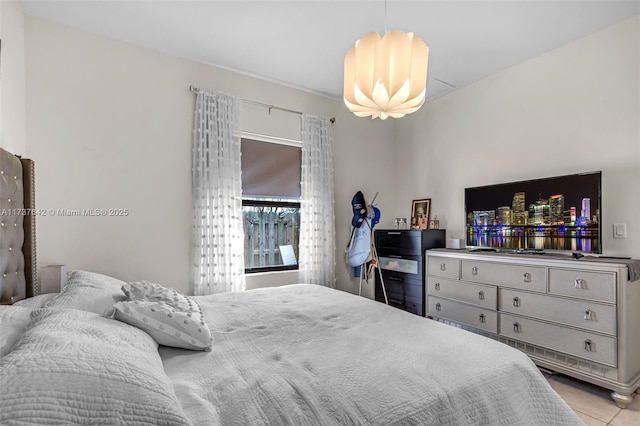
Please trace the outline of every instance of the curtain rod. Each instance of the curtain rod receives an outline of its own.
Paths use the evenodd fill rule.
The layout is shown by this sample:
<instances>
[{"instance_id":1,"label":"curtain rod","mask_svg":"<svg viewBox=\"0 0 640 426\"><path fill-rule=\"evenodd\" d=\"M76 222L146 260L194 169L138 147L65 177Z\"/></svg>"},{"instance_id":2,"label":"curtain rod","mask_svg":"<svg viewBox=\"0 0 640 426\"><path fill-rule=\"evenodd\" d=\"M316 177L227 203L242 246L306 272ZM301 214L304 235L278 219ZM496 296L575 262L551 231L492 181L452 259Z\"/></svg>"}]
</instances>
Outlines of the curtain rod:
<instances>
[{"instance_id":1,"label":"curtain rod","mask_svg":"<svg viewBox=\"0 0 640 426\"><path fill-rule=\"evenodd\" d=\"M246 103L264 107L268 109L270 114L272 109L274 109L282 111L296 114L303 115L303 112L298 111L284 108L255 101L244 99L240 99ZM203 89L201 89L190 84L189 89L192 92L196 92ZM335 123L336 119L333 117L329 119L331 123Z\"/></svg>"}]
</instances>

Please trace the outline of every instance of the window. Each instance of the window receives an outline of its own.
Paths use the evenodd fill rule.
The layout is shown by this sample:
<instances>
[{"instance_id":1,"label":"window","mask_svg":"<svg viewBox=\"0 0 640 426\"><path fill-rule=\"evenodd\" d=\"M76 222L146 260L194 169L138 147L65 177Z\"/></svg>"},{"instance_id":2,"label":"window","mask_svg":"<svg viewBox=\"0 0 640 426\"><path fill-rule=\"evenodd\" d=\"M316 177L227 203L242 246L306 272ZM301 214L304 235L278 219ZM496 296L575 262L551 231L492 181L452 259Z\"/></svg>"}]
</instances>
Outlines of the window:
<instances>
[{"instance_id":1,"label":"window","mask_svg":"<svg viewBox=\"0 0 640 426\"><path fill-rule=\"evenodd\" d=\"M245 273L297 269L300 214L301 148L299 144L288 144L269 142L254 139L242 138L241 142L242 160L242 185L243 189L242 212L244 235Z\"/></svg>"}]
</instances>

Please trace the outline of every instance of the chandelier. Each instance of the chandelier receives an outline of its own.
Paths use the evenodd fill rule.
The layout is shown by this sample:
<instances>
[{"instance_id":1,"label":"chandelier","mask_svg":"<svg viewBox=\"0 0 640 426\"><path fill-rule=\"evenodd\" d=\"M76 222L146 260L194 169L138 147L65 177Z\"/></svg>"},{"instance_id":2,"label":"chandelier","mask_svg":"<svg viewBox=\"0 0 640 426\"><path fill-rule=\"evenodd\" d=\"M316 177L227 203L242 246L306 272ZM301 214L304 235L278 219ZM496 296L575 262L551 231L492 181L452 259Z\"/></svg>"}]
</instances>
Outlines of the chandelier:
<instances>
[{"instance_id":1,"label":"chandelier","mask_svg":"<svg viewBox=\"0 0 640 426\"><path fill-rule=\"evenodd\" d=\"M358 40L345 56L344 67L344 101L349 110L357 116L377 118L384 120L388 117L399 118L416 111L424 104L426 87L429 48L421 38L413 34L400 31L388 31L381 38L376 32L370 33Z\"/></svg>"}]
</instances>

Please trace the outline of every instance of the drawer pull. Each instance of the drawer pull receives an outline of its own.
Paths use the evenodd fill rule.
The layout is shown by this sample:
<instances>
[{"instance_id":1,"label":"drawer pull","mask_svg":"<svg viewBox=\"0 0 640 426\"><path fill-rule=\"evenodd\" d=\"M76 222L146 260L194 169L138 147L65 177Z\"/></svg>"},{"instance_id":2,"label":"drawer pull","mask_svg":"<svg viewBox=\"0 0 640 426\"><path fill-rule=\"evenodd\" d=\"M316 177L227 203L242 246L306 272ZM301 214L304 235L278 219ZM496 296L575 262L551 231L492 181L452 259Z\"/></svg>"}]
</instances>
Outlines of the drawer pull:
<instances>
[{"instance_id":1,"label":"drawer pull","mask_svg":"<svg viewBox=\"0 0 640 426\"><path fill-rule=\"evenodd\" d=\"M388 301L391 303L398 305L404 305L404 302L401 300L389 298Z\"/></svg>"},{"instance_id":2,"label":"drawer pull","mask_svg":"<svg viewBox=\"0 0 640 426\"><path fill-rule=\"evenodd\" d=\"M519 307L521 306L521 302L519 298L518 297L514 297L513 300L513 306L515 307Z\"/></svg>"},{"instance_id":3,"label":"drawer pull","mask_svg":"<svg viewBox=\"0 0 640 426\"><path fill-rule=\"evenodd\" d=\"M481 323L485 323L486 319L485 320L485 316L484 314L480 314L479 317L479 322Z\"/></svg>"},{"instance_id":4,"label":"drawer pull","mask_svg":"<svg viewBox=\"0 0 640 426\"><path fill-rule=\"evenodd\" d=\"M593 320L593 311L592 311L589 309L587 309L584 314L584 320Z\"/></svg>"},{"instance_id":5,"label":"drawer pull","mask_svg":"<svg viewBox=\"0 0 640 426\"><path fill-rule=\"evenodd\" d=\"M472 275L477 275L478 273L478 269L475 265L472 269Z\"/></svg>"},{"instance_id":6,"label":"drawer pull","mask_svg":"<svg viewBox=\"0 0 640 426\"><path fill-rule=\"evenodd\" d=\"M577 289L584 289L586 288L585 284L585 280L581 278L577 278L575 279L574 288Z\"/></svg>"},{"instance_id":7,"label":"drawer pull","mask_svg":"<svg viewBox=\"0 0 640 426\"><path fill-rule=\"evenodd\" d=\"M393 281L403 282L404 280L401 278L400 278L393 276L388 276L387 278Z\"/></svg>"},{"instance_id":8,"label":"drawer pull","mask_svg":"<svg viewBox=\"0 0 640 426\"><path fill-rule=\"evenodd\" d=\"M513 324L513 331L517 333L521 332L521 325L517 322Z\"/></svg>"},{"instance_id":9,"label":"drawer pull","mask_svg":"<svg viewBox=\"0 0 640 426\"><path fill-rule=\"evenodd\" d=\"M386 255L391 258L396 258L400 259L403 257L399 255L389 254L390 255Z\"/></svg>"},{"instance_id":10,"label":"drawer pull","mask_svg":"<svg viewBox=\"0 0 640 426\"><path fill-rule=\"evenodd\" d=\"M446 271L446 265L445 263L441 263L440 266L440 270L442 271Z\"/></svg>"},{"instance_id":11,"label":"drawer pull","mask_svg":"<svg viewBox=\"0 0 640 426\"><path fill-rule=\"evenodd\" d=\"M594 346L595 346L591 340L587 339L584 343L584 347L585 351L589 352L593 352L594 350Z\"/></svg>"},{"instance_id":12,"label":"drawer pull","mask_svg":"<svg viewBox=\"0 0 640 426\"><path fill-rule=\"evenodd\" d=\"M441 305L440 303L436 303L435 307L436 309L436 311L441 311Z\"/></svg>"},{"instance_id":13,"label":"drawer pull","mask_svg":"<svg viewBox=\"0 0 640 426\"><path fill-rule=\"evenodd\" d=\"M440 283L435 283L435 290L438 290L439 292L440 288Z\"/></svg>"},{"instance_id":14,"label":"drawer pull","mask_svg":"<svg viewBox=\"0 0 640 426\"><path fill-rule=\"evenodd\" d=\"M485 299L485 295L483 291L480 291L478 294L479 300L483 300Z\"/></svg>"},{"instance_id":15,"label":"drawer pull","mask_svg":"<svg viewBox=\"0 0 640 426\"><path fill-rule=\"evenodd\" d=\"M523 282L529 283L530 281L531 283L531 274L527 272L523 274Z\"/></svg>"},{"instance_id":16,"label":"drawer pull","mask_svg":"<svg viewBox=\"0 0 640 426\"><path fill-rule=\"evenodd\" d=\"M387 232L387 235L401 235L401 232Z\"/></svg>"}]
</instances>

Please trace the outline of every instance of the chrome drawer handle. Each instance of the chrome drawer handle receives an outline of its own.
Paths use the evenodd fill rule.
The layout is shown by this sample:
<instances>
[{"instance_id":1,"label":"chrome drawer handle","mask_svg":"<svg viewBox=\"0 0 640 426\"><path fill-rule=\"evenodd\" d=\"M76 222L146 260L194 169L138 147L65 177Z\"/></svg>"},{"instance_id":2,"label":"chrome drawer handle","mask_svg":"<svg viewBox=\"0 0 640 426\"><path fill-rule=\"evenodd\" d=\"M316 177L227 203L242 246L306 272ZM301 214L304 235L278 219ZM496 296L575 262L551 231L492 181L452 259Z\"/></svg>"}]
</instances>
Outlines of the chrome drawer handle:
<instances>
[{"instance_id":1,"label":"chrome drawer handle","mask_svg":"<svg viewBox=\"0 0 640 426\"><path fill-rule=\"evenodd\" d=\"M474 266L472 269L472 275L477 275L478 273L478 268Z\"/></svg>"},{"instance_id":2,"label":"chrome drawer handle","mask_svg":"<svg viewBox=\"0 0 640 426\"><path fill-rule=\"evenodd\" d=\"M479 300L483 300L485 299L485 295L483 291L480 291L478 294Z\"/></svg>"},{"instance_id":3,"label":"chrome drawer handle","mask_svg":"<svg viewBox=\"0 0 640 426\"><path fill-rule=\"evenodd\" d=\"M485 323L485 316L484 314L480 314L479 317L479 322L481 323Z\"/></svg>"},{"instance_id":4,"label":"chrome drawer handle","mask_svg":"<svg viewBox=\"0 0 640 426\"><path fill-rule=\"evenodd\" d=\"M438 290L439 292L440 288L440 283L435 283L435 290Z\"/></svg>"},{"instance_id":5,"label":"chrome drawer handle","mask_svg":"<svg viewBox=\"0 0 640 426\"><path fill-rule=\"evenodd\" d=\"M527 282L525 283L531 282L531 274L527 272L523 274L523 282Z\"/></svg>"},{"instance_id":6,"label":"chrome drawer handle","mask_svg":"<svg viewBox=\"0 0 640 426\"><path fill-rule=\"evenodd\" d=\"M589 352L593 352L594 350L594 346L593 342L588 339L584 341L584 347L585 351Z\"/></svg>"},{"instance_id":7,"label":"chrome drawer handle","mask_svg":"<svg viewBox=\"0 0 640 426\"><path fill-rule=\"evenodd\" d=\"M436 303L435 308L436 306L436 311L441 311L441 305L440 303Z\"/></svg>"},{"instance_id":8,"label":"chrome drawer handle","mask_svg":"<svg viewBox=\"0 0 640 426\"><path fill-rule=\"evenodd\" d=\"M521 306L521 302L519 298L518 297L514 297L513 300L513 306L515 307L519 307Z\"/></svg>"},{"instance_id":9,"label":"chrome drawer handle","mask_svg":"<svg viewBox=\"0 0 640 426\"><path fill-rule=\"evenodd\" d=\"M592 311L589 309L587 309L584 314L584 320L593 320L593 311Z\"/></svg>"},{"instance_id":10,"label":"chrome drawer handle","mask_svg":"<svg viewBox=\"0 0 640 426\"><path fill-rule=\"evenodd\" d=\"M396 277L392 276L390 276L387 278L393 281L403 282L403 279L401 278Z\"/></svg>"},{"instance_id":11,"label":"chrome drawer handle","mask_svg":"<svg viewBox=\"0 0 640 426\"><path fill-rule=\"evenodd\" d=\"M446 271L446 265L445 263L441 263L440 266L440 270L442 271Z\"/></svg>"},{"instance_id":12,"label":"chrome drawer handle","mask_svg":"<svg viewBox=\"0 0 640 426\"><path fill-rule=\"evenodd\" d=\"M517 322L513 324L513 331L517 333L521 332L521 325Z\"/></svg>"},{"instance_id":13,"label":"chrome drawer handle","mask_svg":"<svg viewBox=\"0 0 640 426\"><path fill-rule=\"evenodd\" d=\"M575 279L574 288L579 289L584 289L586 288L585 284L585 280L581 278L577 278Z\"/></svg>"}]
</instances>

